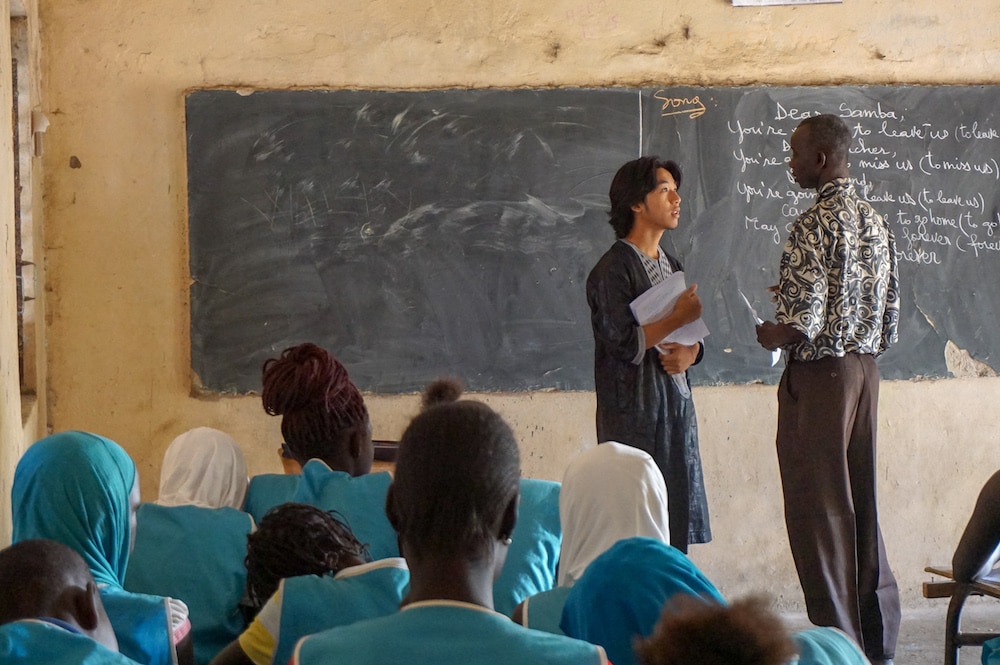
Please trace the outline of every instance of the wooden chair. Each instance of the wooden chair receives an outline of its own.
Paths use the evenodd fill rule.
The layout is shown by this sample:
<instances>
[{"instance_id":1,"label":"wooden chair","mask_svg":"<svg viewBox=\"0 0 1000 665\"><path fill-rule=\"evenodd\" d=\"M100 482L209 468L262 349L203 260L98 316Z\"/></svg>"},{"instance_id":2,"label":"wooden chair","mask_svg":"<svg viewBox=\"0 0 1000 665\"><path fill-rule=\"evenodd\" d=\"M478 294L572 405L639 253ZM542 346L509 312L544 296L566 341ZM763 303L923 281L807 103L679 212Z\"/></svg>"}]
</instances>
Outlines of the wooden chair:
<instances>
[{"instance_id":1,"label":"wooden chair","mask_svg":"<svg viewBox=\"0 0 1000 665\"><path fill-rule=\"evenodd\" d=\"M923 582L923 597L928 598L950 598L946 619L944 665L957 665L959 658L959 648L965 646L980 646L988 640L1000 636L1000 632L962 632L961 627L961 615L967 598L972 595L987 596L1000 599L1000 571L995 571L970 583L955 582L951 568L944 567L928 566L925 571L943 578L939 581Z\"/></svg>"}]
</instances>

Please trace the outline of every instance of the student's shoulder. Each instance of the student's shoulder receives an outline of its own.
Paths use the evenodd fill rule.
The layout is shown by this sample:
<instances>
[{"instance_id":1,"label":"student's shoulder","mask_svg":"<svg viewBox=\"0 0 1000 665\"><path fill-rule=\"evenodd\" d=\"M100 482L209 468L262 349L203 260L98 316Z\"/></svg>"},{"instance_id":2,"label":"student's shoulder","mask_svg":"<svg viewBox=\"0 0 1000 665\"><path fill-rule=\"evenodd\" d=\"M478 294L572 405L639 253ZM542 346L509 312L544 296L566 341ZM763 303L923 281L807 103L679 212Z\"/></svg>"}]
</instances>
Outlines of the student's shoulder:
<instances>
[{"instance_id":1,"label":"student's shoulder","mask_svg":"<svg viewBox=\"0 0 1000 665\"><path fill-rule=\"evenodd\" d=\"M596 263L589 273L588 282L604 279L609 275L623 271L632 263L639 263L634 251L627 243L616 240L605 252Z\"/></svg>"}]
</instances>

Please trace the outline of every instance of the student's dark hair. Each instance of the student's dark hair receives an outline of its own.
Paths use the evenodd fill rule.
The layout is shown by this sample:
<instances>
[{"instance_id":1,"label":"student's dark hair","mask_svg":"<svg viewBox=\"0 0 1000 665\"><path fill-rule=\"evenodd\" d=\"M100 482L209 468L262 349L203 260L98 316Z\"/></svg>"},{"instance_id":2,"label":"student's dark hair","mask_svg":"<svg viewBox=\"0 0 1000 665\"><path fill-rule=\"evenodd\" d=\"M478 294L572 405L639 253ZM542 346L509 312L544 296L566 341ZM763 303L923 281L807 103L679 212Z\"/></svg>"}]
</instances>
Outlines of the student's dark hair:
<instances>
[{"instance_id":1,"label":"student's dark hair","mask_svg":"<svg viewBox=\"0 0 1000 665\"><path fill-rule=\"evenodd\" d=\"M498 536L493 530L499 525L506 508L519 491L520 467L518 447L513 433L502 417L485 404L467 400L431 405L415 417L401 437L392 488L388 500L387 510L397 531L416 551L447 556L475 555Z\"/></svg>"},{"instance_id":2,"label":"student's dark hair","mask_svg":"<svg viewBox=\"0 0 1000 665\"><path fill-rule=\"evenodd\" d=\"M647 194L655 189L657 182L657 170L661 168L666 169L672 176L678 189L681 184L682 174L680 166L673 161L663 160L656 156L645 156L629 162L620 167L613 178L609 193L611 208L609 212L609 222L613 228L617 238L625 238L631 230L634 222L632 206L644 200Z\"/></svg>"},{"instance_id":3,"label":"student's dark hair","mask_svg":"<svg viewBox=\"0 0 1000 665\"><path fill-rule=\"evenodd\" d=\"M845 122L838 116L831 114L821 114L807 118L800 123L799 127L808 127L810 131L809 138L814 147L839 161L847 162L849 149L852 142L851 131Z\"/></svg>"},{"instance_id":4,"label":"student's dark hair","mask_svg":"<svg viewBox=\"0 0 1000 665\"><path fill-rule=\"evenodd\" d=\"M435 405L454 402L458 400L462 394L464 387L462 383L459 379L451 377L444 377L426 386L421 398L422 406L423 410Z\"/></svg>"},{"instance_id":5,"label":"student's dark hair","mask_svg":"<svg viewBox=\"0 0 1000 665\"><path fill-rule=\"evenodd\" d=\"M637 639L634 648L638 662L644 665L686 665L693 662L702 665L783 665L796 655L795 645L779 617L770 610L767 601L760 597L751 597L738 600L727 606L686 595L680 595L667 602L652 635L644 639Z\"/></svg>"},{"instance_id":6,"label":"student's dark hair","mask_svg":"<svg viewBox=\"0 0 1000 665\"><path fill-rule=\"evenodd\" d=\"M313 458L325 459L331 447L351 428L368 423L368 412L361 393L352 381L343 365L328 351L312 343L306 343L283 350L279 358L270 358L263 364L262 393L263 408L269 415L282 415L281 431L290 453L302 464Z\"/></svg>"},{"instance_id":7,"label":"student's dark hair","mask_svg":"<svg viewBox=\"0 0 1000 665\"><path fill-rule=\"evenodd\" d=\"M346 566L342 561L345 555L365 561L371 560L367 547L358 540L339 514L333 511L328 512L311 505L299 503L285 503L270 509L261 520L256 531L247 536L247 553L245 561L247 572L246 590L250 606L258 610L276 592L281 579L303 575L319 575L334 574Z\"/></svg>"},{"instance_id":8,"label":"student's dark hair","mask_svg":"<svg viewBox=\"0 0 1000 665\"><path fill-rule=\"evenodd\" d=\"M48 539L28 539L0 550L0 624L25 619L33 619L45 616L52 616L61 597L70 583L84 586L92 579L88 566L78 553L64 544Z\"/></svg>"}]
</instances>

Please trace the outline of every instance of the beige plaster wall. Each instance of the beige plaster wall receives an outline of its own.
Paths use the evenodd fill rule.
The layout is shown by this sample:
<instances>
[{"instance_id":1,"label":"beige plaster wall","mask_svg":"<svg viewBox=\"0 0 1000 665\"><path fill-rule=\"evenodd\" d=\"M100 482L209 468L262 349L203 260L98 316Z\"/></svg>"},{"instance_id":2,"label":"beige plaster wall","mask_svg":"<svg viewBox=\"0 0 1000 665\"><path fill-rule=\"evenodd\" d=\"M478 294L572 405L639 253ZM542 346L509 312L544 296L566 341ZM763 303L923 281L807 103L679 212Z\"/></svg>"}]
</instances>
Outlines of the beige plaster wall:
<instances>
[{"instance_id":1,"label":"beige plaster wall","mask_svg":"<svg viewBox=\"0 0 1000 665\"><path fill-rule=\"evenodd\" d=\"M254 397L197 398L190 395L183 105L185 90L210 86L415 88L681 84L1000 83L1000 27L982 17L996 15L997 0L966 0L960 13L936 0L846 0L843 4L735 9L725 0L549 0L474 0L443 2L281 0L39 0L43 48L45 109L51 120L45 155L45 200L48 307L49 423L55 429L80 428L101 432L121 442L139 463L147 499L154 494L160 457L172 437L195 425L227 429L246 445L252 472L277 471L278 423L264 415ZM880 468L883 527L907 605L917 604L922 565L947 560L980 484L1000 463L994 424L1000 379L929 381L884 384ZM773 442L775 413L773 386L734 386L695 390L716 541L694 549L694 558L728 595L765 589L787 607L802 605L784 534ZM585 393L486 395L518 428L527 475L558 479L567 460L583 446L593 444L593 395ZM396 438L417 406L414 397L369 397L377 438Z\"/></svg>"}]
</instances>

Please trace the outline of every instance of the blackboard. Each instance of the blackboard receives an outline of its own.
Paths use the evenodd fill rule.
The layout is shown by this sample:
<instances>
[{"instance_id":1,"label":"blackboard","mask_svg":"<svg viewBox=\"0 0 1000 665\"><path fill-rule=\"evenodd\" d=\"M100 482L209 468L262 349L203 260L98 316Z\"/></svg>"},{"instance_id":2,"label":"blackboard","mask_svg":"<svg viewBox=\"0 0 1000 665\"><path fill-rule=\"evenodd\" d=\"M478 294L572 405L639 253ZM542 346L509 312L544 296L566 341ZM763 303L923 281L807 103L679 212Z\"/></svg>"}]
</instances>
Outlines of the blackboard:
<instances>
[{"instance_id":1,"label":"blackboard","mask_svg":"<svg viewBox=\"0 0 1000 665\"><path fill-rule=\"evenodd\" d=\"M774 281L788 223L811 203L815 192L798 190L786 166L788 136L802 118L822 111L842 115L855 134L850 170L859 187L892 223L901 257L902 315L899 343L879 360L883 378L947 377L944 349L949 340L986 365L995 365L1000 337L1000 87L905 87L806 87L388 91L196 91L187 96L188 173L192 367L202 388L222 392L259 390L261 363L288 346L310 340L334 351L363 390L382 393L414 392L439 375L462 376L471 391L592 390L593 344L583 284L591 267L615 239L607 220L607 189L617 167L642 153L676 159L684 169L681 227L665 236L665 246L684 262L689 282L698 282L710 334L705 361L690 374L695 385L776 381L780 374L754 340L753 325L737 291L742 288L766 319L774 312L764 290Z\"/></svg>"}]
</instances>

